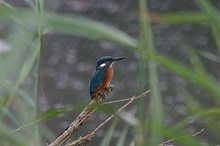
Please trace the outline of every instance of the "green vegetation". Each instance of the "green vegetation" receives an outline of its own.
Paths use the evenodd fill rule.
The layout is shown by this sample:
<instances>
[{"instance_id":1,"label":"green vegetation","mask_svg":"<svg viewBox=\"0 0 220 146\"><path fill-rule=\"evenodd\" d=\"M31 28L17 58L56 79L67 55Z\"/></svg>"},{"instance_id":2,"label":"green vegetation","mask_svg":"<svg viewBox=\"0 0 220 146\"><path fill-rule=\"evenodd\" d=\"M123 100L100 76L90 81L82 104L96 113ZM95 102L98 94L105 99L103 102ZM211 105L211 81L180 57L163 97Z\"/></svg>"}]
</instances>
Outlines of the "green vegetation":
<instances>
[{"instance_id":1,"label":"green vegetation","mask_svg":"<svg viewBox=\"0 0 220 146\"><path fill-rule=\"evenodd\" d=\"M204 142L200 136L192 137L189 133L186 127L190 123L198 121L204 125L205 131L209 133L213 139L219 138L220 132L220 125L219 121L220 109L220 80L210 74L205 68L201 58L205 58L210 62L220 67L219 54L214 54L210 52L200 52L193 48L188 53L188 60L192 65L186 65L180 60L171 58L170 56L159 53L155 47L153 32L151 28L151 22L157 23L182 24L193 23L197 25L205 25L209 26L216 44L217 53L220 53L220 15L208 0L197 0L197 4L201 8L201 12L189 12L162 14L149 14L146 0L139 0L139 33L139 39L132 38L125 33L111 26L85 18L73 15L55 14L51 12L45 12L44 7L43 0L37 0L35 5L32 1L27 1L31 8L20 8L11 6L4 2L0 3L0 22L8 25L11 30L2 41L7 44L4 49L0 49L0 126L0 145L5 146L15 145L18 146L30 145L38 146L42 145L42 136L50 139L54 136L50 132L39 134L40 121L49 119L63 113L73 110L72 108L68 109L58 109L45 112L39 117L36 112L37 106L37 93L39 85L40 56L43 44L42 36L48 32L67 33L74 36L87 38L95 40L105 40L125 46L131 51L140 54L140 92L145 90L146 84L142 79L148 78L151 91L150 106L148 113L146 115L146 104L142 98L138 103L138 112L135 120L139 121L138 124L132 124L125 120L125 125L122 130L121 139L118 140L117 146L123 146L127 141L136 143L137 146L148 145L159 145L164 139L181 138L173 142L177 145L190 146L202 145L217 145L210 140ZM159 86L160 79L158 75L158 67L161 67L190 83L193 87L198 88L209 96L210 100L214 101L215 105L208 107L203 104L186 89L178 89L188 109L189 115L177 123L174 123L168 127L164 127L164 117L163 96L160 91ZM100 145L109 146L114 130L117 129L118 120L115 120ZM129 125L137 128L136 135L131 139L125 139L129 129ZM23 129L18 132L13 131L15 126ZM148 64L149 75L145 74L146 64ZM32 75L31 81L27 84L26 80ZM30 123L27 127L23 128L20 126ZM123 116L122 113L119 117Z\"/></svg>"}]
</instances>

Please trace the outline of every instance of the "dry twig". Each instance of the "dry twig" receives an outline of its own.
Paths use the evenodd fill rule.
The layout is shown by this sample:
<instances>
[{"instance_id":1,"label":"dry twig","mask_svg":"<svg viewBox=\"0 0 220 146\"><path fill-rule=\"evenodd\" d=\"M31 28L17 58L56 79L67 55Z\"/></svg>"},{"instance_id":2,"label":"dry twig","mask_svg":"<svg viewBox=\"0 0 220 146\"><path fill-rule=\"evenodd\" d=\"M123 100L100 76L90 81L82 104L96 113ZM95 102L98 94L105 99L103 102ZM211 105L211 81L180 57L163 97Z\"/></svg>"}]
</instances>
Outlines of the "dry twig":
<instances>
[{"instance_id":1,"label":"dry twig","mask_svg":"<svg viewBox=\"0 0 220 146\"><path fill-rule=\"evenodd\" d=\"M101 104L98 103L100 103L104 100L108 93L112 91L115 88L114 85L109 85L108 87L104 89L96 96L94 100L92 100L89 104L78 116L70 125L66 130L62 133L50 144L47 146L55 146L60 145L67 141L71 136L80 126L81 125L87 120Z\"/></svg>"},{"instance_id":2,"label":"dry twig","mask_svg":"<svg viewBox=\"0 0 220 146\"><path fill-rule=\"evenodd\" d=\"M66 146L76 146L81 144L84 143L91 141L91 140L94 136L96 132L108 122L123 109L133 102L135 100L139 98L141 98L147 95L148 91L149 92L151 91L149 90L147 91L142 94L138 96L134 96L131 98L130 98L123 100L119 100L119 102L123 101L127 101L127 100L129 101L125 104L119 109L108 118L103 122L94 130L85 136L84 137L80 137L76 140Z\"/></svg>"},{"instance_id":3,"label":"dry twig","mask_svg":"<svg viewBox=\"0 0 220 146\"><path fill-rule=\"evenodd\" d=\"M173 145L169 145L168 143L174 142L176 140L188 137L192 136L190 137L192 137L196 136L200 134L204 131L204 128L199 131L189 136L184 136L176 138L171 139L164 142L159 145L160 146L175 146Z\"/></svg>"}]
</instances>

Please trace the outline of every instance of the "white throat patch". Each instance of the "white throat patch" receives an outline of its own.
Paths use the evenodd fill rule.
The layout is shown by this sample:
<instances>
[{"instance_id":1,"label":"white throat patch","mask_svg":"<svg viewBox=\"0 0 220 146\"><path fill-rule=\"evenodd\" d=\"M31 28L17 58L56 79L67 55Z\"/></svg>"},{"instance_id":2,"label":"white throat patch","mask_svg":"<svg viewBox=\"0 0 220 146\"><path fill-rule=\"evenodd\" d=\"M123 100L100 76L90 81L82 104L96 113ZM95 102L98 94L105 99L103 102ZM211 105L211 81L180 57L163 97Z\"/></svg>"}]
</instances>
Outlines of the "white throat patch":
<instances>
[{"instance_id":1,"label":"white throat patch","mask_svg":"<svg viewBox=\"0 0 220 146\"><path fill-rule=\"evenodd\" d=\"M102 67L106 66L106 63L102 63L98 68L102 68Z\"/></svg>"},{"instance_id":2,"label":"white throat patch","mask_svg":"<svg viewBox=\"0 0 220 146\"><path fill-rule=\"evenodd\" d=\"M111 68L114 62L112 62L110 66Z\"/></svg>"}]
</instances>

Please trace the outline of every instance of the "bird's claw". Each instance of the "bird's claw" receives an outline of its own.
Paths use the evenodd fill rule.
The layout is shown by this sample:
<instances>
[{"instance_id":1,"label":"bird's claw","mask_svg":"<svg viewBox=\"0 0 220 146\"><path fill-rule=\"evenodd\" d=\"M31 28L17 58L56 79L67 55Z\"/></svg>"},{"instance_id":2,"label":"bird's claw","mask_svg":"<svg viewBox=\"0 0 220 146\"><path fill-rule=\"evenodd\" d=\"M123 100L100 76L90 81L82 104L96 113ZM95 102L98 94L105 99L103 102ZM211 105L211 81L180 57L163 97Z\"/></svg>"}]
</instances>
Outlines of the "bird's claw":
<instances>
[{"instance_id":1,"label":"bird's claw","mask_svg":"<svg viewBox=\"0 0 220 146\"><path fill-rule=\"evenodd\" d=\"M115 89L115 86L112 84L108 86L103 89L97 94L95 98L94 98L97 103L101 103L110 92Z\"/></svg>"}]
</instances>

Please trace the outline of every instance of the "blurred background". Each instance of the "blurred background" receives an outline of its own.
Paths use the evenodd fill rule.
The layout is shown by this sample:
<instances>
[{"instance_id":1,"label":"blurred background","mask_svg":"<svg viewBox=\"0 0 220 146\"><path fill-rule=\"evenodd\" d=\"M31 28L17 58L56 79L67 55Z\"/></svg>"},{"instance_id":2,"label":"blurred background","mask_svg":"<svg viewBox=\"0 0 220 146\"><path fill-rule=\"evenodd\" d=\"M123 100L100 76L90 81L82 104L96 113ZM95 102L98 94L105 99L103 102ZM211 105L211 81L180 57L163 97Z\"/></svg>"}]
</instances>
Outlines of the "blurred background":
<instances>
[{"instance_id":1,"label":"blurred background","mask_svg":"<svg viewBox=\"0 0 220 146\"><path fill-rule=\"evenodd\" d=\"M0 106L1 110L0 117L0 145L44 145L51 142L73 121L87 103L91 100L88 89L90 78L96 66L96 61L103 56L127 56L126 60L118 62L113 65L115 72L112 82L117 88L105 99L108 101L131 97L150 89L151 93L145 98L137 100L105 126L97 132L92 140L88 145L114 146L133 146L158 145L164 141L174 138L181 138L169 144L178 145L220 145L220 110L219 106L220 102L220 60L219 56L220 50L220 21L219 16L220 2L216 0L183 0L179 1L165 0L125 0L46 0L6 0L0 2ZM70 140L84 135L94 129L112 113L113 109L119 108L122 104L114 104L109 110L101 109L89 118ZM204 132L194 137L190 136L204 128Z\"/></svg>"}]
</instances>

